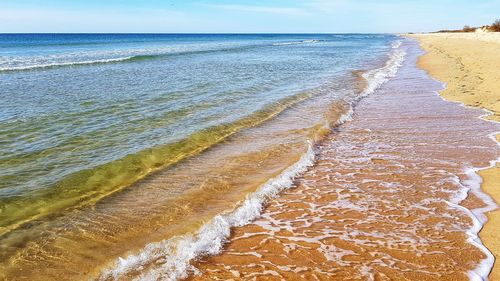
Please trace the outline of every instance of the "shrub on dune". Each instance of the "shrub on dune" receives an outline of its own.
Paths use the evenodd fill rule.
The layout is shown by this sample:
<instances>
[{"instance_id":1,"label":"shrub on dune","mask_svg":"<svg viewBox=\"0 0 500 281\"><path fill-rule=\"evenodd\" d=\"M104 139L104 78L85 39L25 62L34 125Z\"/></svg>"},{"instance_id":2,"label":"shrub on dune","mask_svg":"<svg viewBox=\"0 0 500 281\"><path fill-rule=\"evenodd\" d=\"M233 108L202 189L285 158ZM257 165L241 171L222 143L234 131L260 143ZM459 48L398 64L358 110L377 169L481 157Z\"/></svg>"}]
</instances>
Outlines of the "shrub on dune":
<instances>
[{"instance_id":1,"label":"shrub on dune","mask_svg":"<svg viewBox=\"0 0 500 281\"><path fill-rule=\"evenodd\" d=\"M462 30L464 32L473 32L477 29L476 28L468 26L469 25L465 25Z\"/></svg>"},{"instance_id":2,"label":"shrub on dune","mask_svg":"<svg viewBox=\"0 0 500 281\"><path fill-rule=\"evenodd\" d=\"M490 31L496 32L500 32L500 19L497 19L490 27L490 29L489 27Z\"/></svg>"}]
</instances>

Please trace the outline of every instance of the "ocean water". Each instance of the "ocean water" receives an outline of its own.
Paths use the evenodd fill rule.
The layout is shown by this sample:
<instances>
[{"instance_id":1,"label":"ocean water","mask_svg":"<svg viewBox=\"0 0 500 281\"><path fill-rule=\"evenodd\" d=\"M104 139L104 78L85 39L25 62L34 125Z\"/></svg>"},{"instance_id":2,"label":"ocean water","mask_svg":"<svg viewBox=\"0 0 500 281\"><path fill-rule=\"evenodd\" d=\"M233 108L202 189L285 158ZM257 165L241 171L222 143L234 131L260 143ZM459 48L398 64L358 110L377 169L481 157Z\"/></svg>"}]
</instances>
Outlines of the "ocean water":
<instances>
[{"instance_id":1,"label":"ocean water","mask_svg":"<svg viewBox=\"0 0 500 281\"><path fill-rule=\"evenodd\" d=\"M294 164L311 161L310 149L336 126L348 119L357 100L382 84L402 60L402 54L397 52L401 39L392 35L344 35L326 34L286 35L76 34L1 34L0 42L0 276L7 279L26 278L33 280L50 280L56 276L71 279L97 276L118 258L137 251L149 244L196 231L206 222L220 214L234 209L251 193L271 184L268 180L289 170L290 178L302 168L292 169ZM256 208L247 210L258 213L264 202L257 200ZM234 216L248 221L256 216Z\"/></svg>"}]
</instances>

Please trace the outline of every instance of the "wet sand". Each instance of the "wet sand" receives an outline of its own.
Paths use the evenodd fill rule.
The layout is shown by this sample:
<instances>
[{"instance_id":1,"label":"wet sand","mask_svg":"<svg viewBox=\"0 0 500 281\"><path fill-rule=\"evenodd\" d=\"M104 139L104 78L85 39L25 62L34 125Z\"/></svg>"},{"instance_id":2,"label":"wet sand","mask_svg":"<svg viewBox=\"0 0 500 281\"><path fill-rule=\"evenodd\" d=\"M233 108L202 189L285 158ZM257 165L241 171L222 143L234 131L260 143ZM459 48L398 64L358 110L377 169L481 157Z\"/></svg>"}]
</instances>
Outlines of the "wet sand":
<instances>
[{"instance_id":1,"label":"wet sand","mask_svg":"<svg viewBox=\"0 0 500 281\"><path fill-rule=\"evenodd\" d=\"M498 157L498 147L487 135L499 130L499 125L478 119L483 112L442 100L436 93L444 87L415 66L418 58L422 53L415 42L406 42L409 46L407 59L396 77L385 84L375 93L362 100L356 107L353 120L339 127L316 148L317 160L314 166L296 180L294 187L271 201L259 219L246 226L233 229L230 240L220 255L200 259L193 263L194 269L190 280L445 280L467 280L473 276L487 276L493 257L475 237L481 226L480 222L482 209L490 207L483 201L489 199L479 189L479 182L469 168L487 166L489 161Z\"/></svg>"},{"instance_id":2,"label":"wet sand","mask_svg":"<svg viewBox=\"0 0 500 281\"><path fill-rule=\"evenodd\" d=\"M500 52L500 33L459 33L457 34L425 34L411 35L420 41L423 48L429 52L419 61L419 65L439 80L447 83L447 89L442 92L443 97L450 100L462 102L470 106L484 108L490 110L493 114L487 118L500 122L500 67ZM480 235L485 244L494 254L498 260L500 256L500 237L498 233L500 226L500 209L488 213L488 221ZM481 171L480 174L483 179L483 184L482 188L498 202L500 201L500 164L493 168ZM500 280L500 268L496 264L490 276L491 280Z\"/></svg>"}]
</instances>

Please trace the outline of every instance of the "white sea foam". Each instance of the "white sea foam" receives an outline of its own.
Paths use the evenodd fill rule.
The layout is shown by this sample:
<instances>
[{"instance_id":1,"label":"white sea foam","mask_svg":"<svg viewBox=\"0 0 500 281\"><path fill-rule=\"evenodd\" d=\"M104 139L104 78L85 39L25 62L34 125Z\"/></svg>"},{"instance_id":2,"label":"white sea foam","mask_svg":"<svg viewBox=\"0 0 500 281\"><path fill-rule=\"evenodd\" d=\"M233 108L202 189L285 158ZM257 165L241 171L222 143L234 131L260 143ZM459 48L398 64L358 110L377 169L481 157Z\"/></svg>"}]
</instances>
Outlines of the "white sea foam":
<instances>
[{"instance_id":1,"label":"white sea foam","mask_svg":"<svg viewBox=\"0 0 500 281\"><path fill-rule=\"evenodd\" d=\"M483 207L470 210L460 206L470 216L473 221L473 225L467 232L468 238L468 242L481 250L487 257L481 261L476 268L468 272L470 280L477 281L487 280L490 272L495 262L495 258L491 252L484 245L478 235L487 221L486 213L494 210L498 208L498 206L490 196L482 191L481 187L482 183L482 179L478 172L482 170L489 169L493 167L500 162L500 158L490 161L489 166L477 168L477 167L468 168L464 171L468 178L460 183L462 184L466 193L471 193L482 200L487 205ZM490 133L489 137L499 145L494 136L500 132ZM484 119L484 117L490 115L490 113L480 116L480 118ZM497 123L499 122L488 120L486 120Z\"/></svg>"},{"instance_id":2,"label":"white sea foam","mask_svg":"<svg viewBox=\"0 0 500 281\"><path fill-rule=\"evenodd\" d=\"M383 67L365 72L362 76L367 80L368 84L362 93L361 92L360 98L373 93L390 78L395 76L399 68L403 63L406 55L406 51L401 48L403 42L399 40L394 43L392 47L394 50L390 53L389 58L385 65Z\"/></svg>"},{"instance_id":3,"label":"white sea foam","mask_svg":"<svg viewBox=\"0 0 500 281\"><path fill-rule=\"evenodd\" d=\"M317 43L321 41L319 40L311 39L313 40L308 40L298 41L290 42L276 43L272 45L274 46L278 46L295 45L311 43Z\"/></svg>"},{"instance_id":4,"label":"white sea foam","mask_svg":"<svg viewBox=\"0 0 500 281\"><path fill-rule=\"evenodd\" d=\"M467 213L474 223L466 233L468 236L468 242L481 250L487 257L481 261L476 268L468 272L469 280L478 281L488 280L489 274L495 263L495 258L488 248L485 247L478 235L484 225L487 221L486 213L494 210L499 207L493 199L481 190L482 179L478 173L479 171L489 169L500 163L500 157L491 161L487 167L470 167L465 169L465 173L468 178L460 183L457 176L456 180L462 187L461 192L451 199L449 204ZM485 203L485 207L470 210L458 204L468 197L469 192L471 192ZM493 114L490 110L482 109L485 113L477 117L483 120L498 124L499 122L485 118ZM473 108L461 102L451 101L444 98L440 95L439 90L434 93L443 100L447 102L452 102L464 107ZM493 132L487 136L500 147L500 143L496 141L495 135L500 134L500 132ZM429 77L442 84L442 90L447 89L447 84L434 78L429 75Z\"/></svg>"},{"instance_id":5,"label":"white sea foam","mask_svg":"<svg viewBox=\"0 0 500 281\"><path fill-rule=\"evenodd\" d=\"M398 40L392 43L392 48L395 49L399 48L402 44L403 41L402 40Z\"/></svg>"},{"instance_id":6,"label":"white sea foam","mask_svg":"<svg viewBox=\"0 0 500 281\"><path fill-rule=\"evenodd\" d=\"M190 261L199 256L214 255L220 252L223 245L229 237L231 228L246 225L259 216L266 202L271 198L276 196L282 191L292 186L294 178L305 171L314 162L315 154L312 143L307 152L299 161L285 170L277 177L269 180L256 192L249 194L245 200L233 211L218 215L201 227L197 233L169 239L156 243L149 244L138 254L119 259L113 267L103 272L99 280L118 279L129 274L138 274L137 280L174 280L187 277L188 273L197 271L190 265Z\"/></svg>"},{"instance_id":7,"label":"white sea foam","mask_svg":"<svg viewBox=\"0 0 500 281\"><path fill-rule=\"evenodd\" d=\"M93 64L108 63L125 61L129 60L133 58L133 56L129 56L127 57L123 57L106 59L102 59L82 61L59 62L55 62L38 64L30 65L14 66L4 67L0 67L0 72L11 71L17 71L49 68L53 67L68 66L89 65Z\"/></svg>"},{"instance_id":8,"label":"white sea foam","mask_svg":"<svg viewBox=\"0 0 500 281\"><path fill-rule=\"evenodd\" d=\"M335 124L337 126L344 124L346 122L351 120L354 112L353 111L352 106L350 106L348 110L343 114L339 117Z\"/></svg>"}]
</instances>

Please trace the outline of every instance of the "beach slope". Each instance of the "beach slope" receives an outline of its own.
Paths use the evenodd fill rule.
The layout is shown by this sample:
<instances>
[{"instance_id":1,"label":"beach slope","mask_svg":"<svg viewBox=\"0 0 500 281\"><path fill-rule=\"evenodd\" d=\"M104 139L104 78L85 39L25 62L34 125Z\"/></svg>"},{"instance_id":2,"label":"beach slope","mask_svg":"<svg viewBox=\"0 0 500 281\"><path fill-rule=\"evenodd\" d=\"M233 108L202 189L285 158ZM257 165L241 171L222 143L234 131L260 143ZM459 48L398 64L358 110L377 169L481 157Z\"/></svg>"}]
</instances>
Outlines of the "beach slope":
<instances>
[{"instance_id":1,"label":"beach slope","mask_svg":"<svg viewBox=\"0 0 500 281\"><path fill-rule=\"evenodd\" d=\"M483 108L489 110L493 114L485 118L500 122L500 33L437 33L433 34L415 34L410 36L417 39L428 53L420 58L419 66L426 70L434 77L447 84L447 88L440 94L446 99L461 102L469 106ZM500 210L488 213L488 222L480 233L481 238L483 242L495 256L497 261L490 275L491 280L500 280L500 267L498 263L500 255L500 235L498 231L500 227ZM492 196L496 201L500 203L500 164L490 169L483 170L479 173L483 179L483 190ZM496 135L497 142L500 137Z\"/></svg>"}]
</instances>

